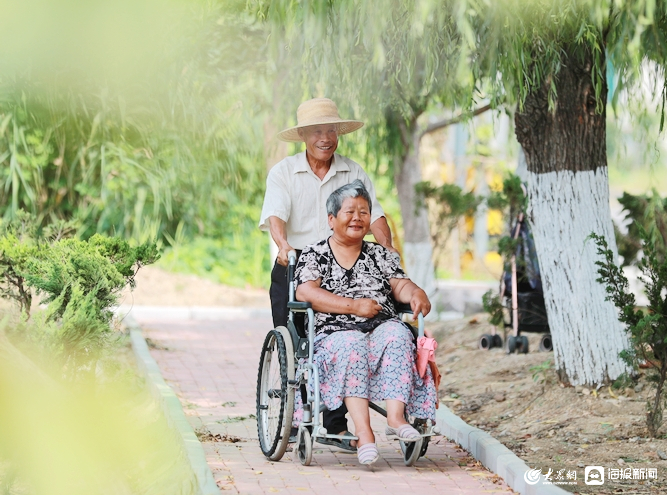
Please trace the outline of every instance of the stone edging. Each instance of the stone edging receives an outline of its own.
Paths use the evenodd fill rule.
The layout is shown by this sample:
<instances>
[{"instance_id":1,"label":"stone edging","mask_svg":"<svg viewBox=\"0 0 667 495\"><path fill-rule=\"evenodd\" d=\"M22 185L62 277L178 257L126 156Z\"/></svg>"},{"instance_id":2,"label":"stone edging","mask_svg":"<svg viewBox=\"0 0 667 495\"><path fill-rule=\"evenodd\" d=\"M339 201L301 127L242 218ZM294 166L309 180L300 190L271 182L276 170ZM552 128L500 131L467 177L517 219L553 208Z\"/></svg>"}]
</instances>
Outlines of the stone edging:
<instances>
[{"instance_id":1,"label":"stone edging","mask_svg":"<svg viewBox=\"0 0 667 495\"><path fill-rule=\"evenodd\" d=\"M537 484L531 485L525 481L524 474L531 469L526 463L500 442L487 433L466 423L443 404L441 403L436 415L443 434L450 439L458 444L491 471L498 475L515 491L523 495L566 495L570 493L555 485L545 484L542 477Z\"/></svg>"},{"instance_id":2,"label":"stone edging","mask_svg":"<svg viewBox=\"0 0 667 495\"><path fill-rule=\"evenodd\" d=\"M170 425L178 431L190 465L196 477L198 486L198 495L219 495L220 490L217 486L212 473L208 465L203 448L195 434L183 411L181 402L171 388L165 381L154 358L150 354L140 327L132 316L128 314L123 320L130 332L132 347L141 370L145 375L151 392L160 403Z\"/></svg>"}]
</instances>

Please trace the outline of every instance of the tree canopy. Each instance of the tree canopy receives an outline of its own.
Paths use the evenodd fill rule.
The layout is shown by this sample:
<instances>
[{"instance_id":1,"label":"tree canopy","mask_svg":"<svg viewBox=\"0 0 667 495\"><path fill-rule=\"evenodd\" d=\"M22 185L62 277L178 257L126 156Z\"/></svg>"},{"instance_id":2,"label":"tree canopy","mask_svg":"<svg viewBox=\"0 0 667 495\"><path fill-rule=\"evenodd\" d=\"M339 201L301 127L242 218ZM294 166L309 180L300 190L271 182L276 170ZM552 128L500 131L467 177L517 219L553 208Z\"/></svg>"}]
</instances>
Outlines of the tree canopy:
<instances>
[{"instance_id":1,"label":"tree canopy","mask_svg":"<svg viewBox=\"0 0 667 495\"><path fill-rule=\"evenodd\" d=\"M476 100L489 99L494 107L503 104L522 104L529 93L548 84L550 106L556 102L556 87L553 77L560 71L567 48L575 51L588 50L594 54L594 86L599 97L606 74L606 58L611 60L616 81L614 96L618 97L624 88L631 88L647 76L664 81L662 70L667 56L667 2L651 0L624 1L616 0L498 0L408 0L374 1L346 0L332 1L316 0L306 5L286 0L271 1L255 0L248 3L250 12L271 23L271 44L275 53L280 51L292 77L281 83L292 86L297 94L327 93L349 102L360 114L371 120L385 117L386 108L392 108L405 118L429 104L438 103L447 108L471 109Z\"/></svg>"}]
</instances>

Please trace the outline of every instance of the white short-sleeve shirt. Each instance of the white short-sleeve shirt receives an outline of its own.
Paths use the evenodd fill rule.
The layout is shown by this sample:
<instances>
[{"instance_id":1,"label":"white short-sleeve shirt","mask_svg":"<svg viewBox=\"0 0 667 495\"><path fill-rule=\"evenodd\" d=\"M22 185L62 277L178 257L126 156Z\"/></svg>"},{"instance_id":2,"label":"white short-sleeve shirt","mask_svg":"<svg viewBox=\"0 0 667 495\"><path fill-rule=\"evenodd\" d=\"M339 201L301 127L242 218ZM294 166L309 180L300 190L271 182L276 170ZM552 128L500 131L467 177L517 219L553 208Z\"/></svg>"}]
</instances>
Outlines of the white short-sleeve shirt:
<instances>
[{"instance_id":1,"label":"white short-sleeve shirt","mask_svg":"<svg viewBox=\"0 0 667 495\"><path fill-rule=\"evenodd\" d=\"M286 158L274 166L268 174L266 191L259 226L262 231L269 231L269 216L275 216L286 222L287 242L297 250L331 236L332 232L329 227L326 209L326 202L330 194L337 189L359 178L363 182L371 197L372 203L371 223L383 216L384 212L377 200L374 187L369 178L359 164L338 154L334 154L330 169L322 180L310 168L305 151Z\"/></svg>"}]
</instances>

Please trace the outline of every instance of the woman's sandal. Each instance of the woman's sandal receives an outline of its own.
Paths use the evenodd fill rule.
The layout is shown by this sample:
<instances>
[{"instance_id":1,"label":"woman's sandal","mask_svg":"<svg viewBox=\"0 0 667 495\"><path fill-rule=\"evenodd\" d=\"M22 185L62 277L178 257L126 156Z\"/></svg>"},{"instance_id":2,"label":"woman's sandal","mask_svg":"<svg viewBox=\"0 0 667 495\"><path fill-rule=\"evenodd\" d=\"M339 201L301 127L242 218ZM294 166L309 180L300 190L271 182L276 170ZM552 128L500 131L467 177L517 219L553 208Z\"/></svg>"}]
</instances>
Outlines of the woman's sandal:
<instances>
[{"instance_id":1,"label":"woman's sandal","mask_svg":"<svg viewBox=\"0 0 667 495\"><path fill-rule=\"evenodd\" d=\"M379 452L375 443L369 443L362 446L358 447L357 452L358 460L360 464L365 465L371 465L376 462L379 458Z\"/></svg>"},{"instance_id":2,"label":"woman's sandal","mask_svg":"<svg viewBox=\"0 0 667 495\"><path fill-rule=\"evenodd\" d=\"M317 442L321 444L329 445L333 446L349 451L353 452L357 452L357 447L352 445L351 442L356 440L354 435L348 431L343 432L343 436L352 438L337 439L339 438L317 438Z\"/></svg>"},{"instance_id":3,"label":"woman's sandal","mask_svg":"<svg viewBox=\"0 0 667 495\"><path fill-rule=\"evenodd\" d=\"M397 428L393 428L387 425L385 432L387 436L395 436L400 440L404 442L413 442L418 441L421 435L414 427L409 424L404 424Z\"/></svg>"}]
</instances>

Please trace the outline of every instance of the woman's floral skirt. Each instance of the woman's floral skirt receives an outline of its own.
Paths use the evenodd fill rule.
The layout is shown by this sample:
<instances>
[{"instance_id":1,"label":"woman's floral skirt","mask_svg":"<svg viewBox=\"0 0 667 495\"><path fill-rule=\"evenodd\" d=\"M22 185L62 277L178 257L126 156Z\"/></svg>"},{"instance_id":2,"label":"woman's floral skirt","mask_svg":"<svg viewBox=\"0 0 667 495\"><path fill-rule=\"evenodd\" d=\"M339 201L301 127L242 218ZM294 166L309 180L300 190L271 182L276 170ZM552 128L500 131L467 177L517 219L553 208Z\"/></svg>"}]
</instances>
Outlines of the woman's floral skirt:
<instances>
[{"instance_id":1,"label":"woman's floral skirt","mask_svg":"<svg viewBox=\"0 0 667 495\"><path fill-rule=\"evenodd\" d=\"M369 333L363 333L359 331L340 331L327 335L318 336L315 340L314 360L319 372L321 400L329 410L339 409L345 397L356 397L365 398L377 403L389 399L398 400L405 403L408 415L418 418L434 420L437 396L431 372L428 368L423 378L419 376L416 366L416 349L411 331L399 320L388 320ZM295 406L294 427L300 423L302 416L301 393L297 390L295 396Z\"/></svg>"}]
</instances>

